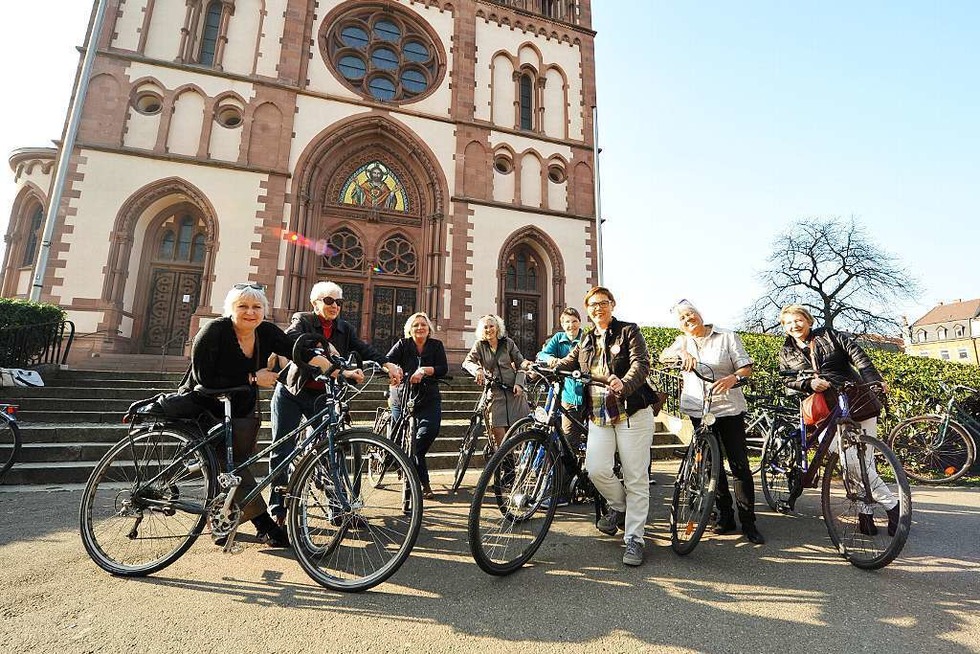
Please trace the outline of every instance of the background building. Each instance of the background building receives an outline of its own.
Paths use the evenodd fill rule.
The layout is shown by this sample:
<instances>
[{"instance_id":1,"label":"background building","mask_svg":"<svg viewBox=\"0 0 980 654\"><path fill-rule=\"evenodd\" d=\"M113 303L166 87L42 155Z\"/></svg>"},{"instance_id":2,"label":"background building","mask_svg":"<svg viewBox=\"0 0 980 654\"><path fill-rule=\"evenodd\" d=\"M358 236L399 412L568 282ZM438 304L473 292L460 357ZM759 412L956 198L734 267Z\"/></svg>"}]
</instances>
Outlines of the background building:
<instances>
[{"instance_id":1,"label":"background building","mask_svg":"<svg viewBox=\"0 0 980 654\"><path fill-rule=\"evenodd\" d=\"M935 358L980 366L978 354L980 350L980 298L968 301L958 301L946 304L941 303L913 323L908 329L905 352L911 355Z\"/></svg>"},{"instance_id":2,"label":"background building","mask_svg":"<svg viewBox=\"0 0 980 654\"><path fill-rule=\"evenodd\" d=\"M203 321L220 314L225 290L238 281L265 283L277 322L306 307L313 282L330 278L344 287L345 315L365 338L387 349L412 311L427 310L454 359L470 345L476 318L490 312L502 314L523 352L532 353L557 324L558 314L597 281L592 110L596 94L590 0L455 0L109 0L43 285L42 300L65 306L80 333L100 333L75 345L76 353L181 351ZM1 291L6 296L28 295L58 151L24 148L9 157L20 190L10 213Z\"/></svg>"}]
</instances>

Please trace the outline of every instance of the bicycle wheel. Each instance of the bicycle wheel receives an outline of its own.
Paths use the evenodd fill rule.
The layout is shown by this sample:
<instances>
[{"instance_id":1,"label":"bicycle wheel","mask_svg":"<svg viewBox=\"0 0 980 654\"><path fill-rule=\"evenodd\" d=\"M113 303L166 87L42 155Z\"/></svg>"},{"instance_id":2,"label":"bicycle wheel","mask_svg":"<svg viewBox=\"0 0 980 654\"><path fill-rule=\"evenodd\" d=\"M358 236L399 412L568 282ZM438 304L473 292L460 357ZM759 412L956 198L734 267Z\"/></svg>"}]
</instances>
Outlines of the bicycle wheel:
<instances>
[{"instance_id":1,"label":"bicycle wheel","mask_svg":"<svg viewBox=\"0 0 980 654\"><path fill-rule=\"evenodd\" d=\"M681 464L675 482L670 514L671 547L678 555L686 555L694 550L707 526L714 503L717 485L721 472L721 456L719 443L710 432L696 432Z\"/></svg>"},{"instance_id":2,"label":"bicycle wheel","mask_svg":"<svg viewBox=\"0 0 980 654\"><path fill-rule=\"evenodd\" d=\"M798 432L773 436L767 439L763 451L760 475L763 494L770 509L782 513L793 511L796 498L802 493L801 451L801 444Z\"/></svg>"},{"instance_id":3,"label":"bicycle wheel","mask_svg":"<svg viewBox=\"0 0 980 654\"><path fill-rule=\"evenodd\" d=\"M823 473L821 500L823 516L831 539L838 551L854 566L870 570L882 568L894 560L904 547L911 526L911 497L907 478L896 456L882 441L864 434L853 434L841 436L841 447L845 454L846 466L837 454L829 454ZM892 509L886 510L887 504L896 503Z\"/></svg>"},{"instance_id":4,"label":"bicycle wheel","mask_svg":"<svg viewBox=\"0 0 980 654\"><path fill-rule=\"evenodd\" d=\"M478 414L471 417L470 422L460 444L459 453L454 473L454 479L451 492L455 493L461 485L470 461L475 450L477 441L485 432L483 416Z\"/></svg>"},{"instance_id":5,"label":"bicycle wheel","mask_svg":"<svg viewBox=\"0 0 980 654\"><path fill-rule=\"evenodd\" d=\"M18 425L3 413L0 422L0 481L10 469L18 458L21 445L21 437Z\"/></svg>"},{"instance_id":6,"label":"bicycle wheel","mask_svg":"<svg viewBox=\"0 0 980 654\"><path fill-rule=\"evenodd\" d=\"M539 429L529 429L504 442L487 464L476 486L468 517L468 537L470 550L478 566L487 573L494 575L507 575L517 570L532 557L543 541L553 520L557 504L560 460L549 440L549 434Z\"/></svg>"},{"instance_id":7,"label":"bicycle wheel","mask_svg":"<svg viewBox=\"0 0 980 654\"><path fill-rule=\"evenodd\" d=\"M314 581L331 590L347 592L360 592L381 583L394 574L410 554L420 531L422 511L421 487L414 467L404 453L387 440L366 429L351 429L335 435L333 452L325 444L301 461L290 485L289 532L299 564ZM383 451L392 461L392 472L400 472L409 490L413 510L406 514L403 510L401 485L375 488L362 482L367 473L367 458L361 454L371 449Z\"/></svg>"},{"instance_id":8,"label":"bicycle wheel","mask_svg":"<svg viewBox=\"0 0 980 654\"><path fill-rule=\"evenodd\" d=\"M387 450L378 448L370 448L366 454L368 468L367 473L369 481L373 487L377 488L381 486L386 475L393 465L391 458L387 454Z\"/></svg>"},{"instance_id":9,"label":"bicycle wheel","mask_svg":"<svg viewBox=\"0 0 980 654\"><path fill-rule=\"evenodd\" d=\"M758 474L762 467L762 456L765 442L771 430L771 420L765 411L758 410L749 412L745 417L746 447L750 462L750 471L752 475ZM751 462L758 456L758 463Z\"/></svg>"},{"instance_id":10,"label":"bicycle wheel","mask_svg":"<svg viewBox=\"0 0 980 654\"><path fill-rule=\"evenodd\" d=\"M86 551L97 565L111 574L125 576L144 576L158 571L175 561L193 544L205 525L207 505L215 490L215 462L208 446L189 452L200 440L173 425L155 425L134 432L113 446L95 467L83 491L79 512L81 538Z\"/></svg>"},{"instance_id":11,"label":"bicycle wheel","mask_svg":"<svg viewBox=\"0 0 980 654\"><path fill-rule=\"evenodd\" d=\"M951 419L945 422L942 416L926 415L906 420L895 427L889 437L889 445L902 463L908 476L920 482L931 483L947 483L957 480L969 470L975 461L975 443L963 426Z\"/></svg>"}]
</instances>

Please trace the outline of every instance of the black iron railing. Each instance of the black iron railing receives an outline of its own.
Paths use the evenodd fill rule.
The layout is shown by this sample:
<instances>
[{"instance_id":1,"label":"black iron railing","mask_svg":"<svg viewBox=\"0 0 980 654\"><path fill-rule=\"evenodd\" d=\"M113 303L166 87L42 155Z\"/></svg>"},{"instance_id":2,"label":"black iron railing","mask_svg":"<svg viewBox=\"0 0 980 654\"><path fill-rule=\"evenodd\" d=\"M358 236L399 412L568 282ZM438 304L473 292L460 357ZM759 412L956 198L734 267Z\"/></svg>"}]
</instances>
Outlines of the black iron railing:
<instances>
[{"instance_id":1,"label":"black iron railing","mask_svg":"<svg viewBox=\"0 0 980 654\"><path fill-rule=\"evenodd\" d=\"M46 364L62 364L66 362L75 333L75 327L72 321L65 320L57 322L0 328L0 367L25 368Z\"/></svg>"},{"instance_id":2,"label":"black iron railing","mask_svg":"<svg viewBox=\"0 0 980 654\"><path fill-rule=\"evenodd\" d=\"M680 373L674 370L666 370L655 368L651 368L650 377L659 390L667 394L667 398L661 410L676 417L681 417L680 408L680 397L682 386L682 379Z\"/></svg>"}]
</instances>

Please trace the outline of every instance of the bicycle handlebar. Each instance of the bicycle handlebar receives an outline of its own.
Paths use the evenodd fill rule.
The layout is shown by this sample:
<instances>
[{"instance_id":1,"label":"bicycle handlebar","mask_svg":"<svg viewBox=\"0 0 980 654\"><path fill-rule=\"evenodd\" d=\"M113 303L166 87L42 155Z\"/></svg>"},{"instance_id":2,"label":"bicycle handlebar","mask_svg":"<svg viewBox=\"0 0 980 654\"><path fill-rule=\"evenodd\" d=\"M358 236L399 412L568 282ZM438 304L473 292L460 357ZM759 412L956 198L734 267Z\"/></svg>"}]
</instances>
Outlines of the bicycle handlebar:
<instances>
[{"instance_id":1,"label":"bicycle handlebar","mask_svg":"<svg viewBox=\"0 0 980 654\"><path fill-rule=\"evenodd\" d=\"M674 369L683 372L691 372L700 379L707 383L715 383L717 380L714 376L714 370L710 365L700 361L696 361L694 367L688 371L683 369L682 361L679 359L664 362L668 368ZM748 384L748 378L741 378L732 388L744 386ZM710 377L698 368L702 367L710 373Z\"/></svg>"}]
</instances>

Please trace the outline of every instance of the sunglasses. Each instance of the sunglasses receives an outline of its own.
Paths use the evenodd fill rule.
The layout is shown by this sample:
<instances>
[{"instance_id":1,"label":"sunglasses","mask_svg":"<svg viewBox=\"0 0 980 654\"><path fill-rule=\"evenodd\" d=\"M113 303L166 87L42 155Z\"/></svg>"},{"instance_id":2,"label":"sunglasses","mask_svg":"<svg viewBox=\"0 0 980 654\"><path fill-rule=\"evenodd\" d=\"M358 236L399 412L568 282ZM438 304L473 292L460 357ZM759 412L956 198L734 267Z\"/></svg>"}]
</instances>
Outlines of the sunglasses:
<instances>
[{"instance_id":1,"label":"sunglasses","mask_svg":"<svg viewBox=\"0 0 980 654\"><path fill-rule=\"evenodd\" d=\"M335 304L339 307L341 307L343 303L343 298L335 298L328 296L317 299L317 301L322 302L326 306L331 306Z\"/></svg>"},{"instance_id":2,"label":"sunglasses","mask_svg":"<svg viewBox=\"0 0 980 654\"><path fill-rule=\"evenodd\" d=\"M236 290L240 290L251 289L259 291L265 291L265 285L254 283L237 283L232 287Z\"/></svg>"}]
</instances>

